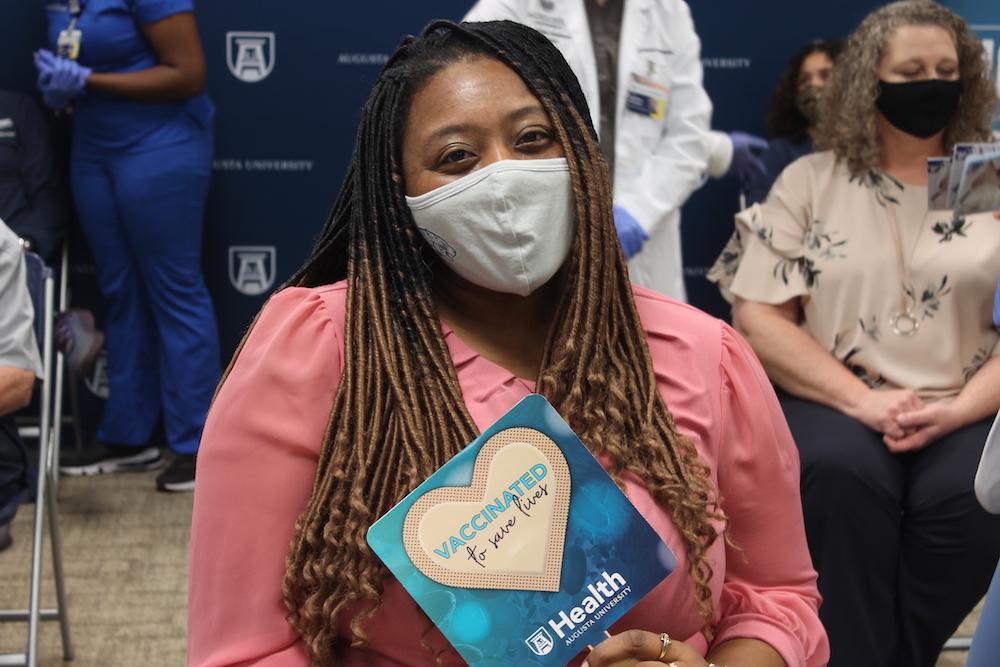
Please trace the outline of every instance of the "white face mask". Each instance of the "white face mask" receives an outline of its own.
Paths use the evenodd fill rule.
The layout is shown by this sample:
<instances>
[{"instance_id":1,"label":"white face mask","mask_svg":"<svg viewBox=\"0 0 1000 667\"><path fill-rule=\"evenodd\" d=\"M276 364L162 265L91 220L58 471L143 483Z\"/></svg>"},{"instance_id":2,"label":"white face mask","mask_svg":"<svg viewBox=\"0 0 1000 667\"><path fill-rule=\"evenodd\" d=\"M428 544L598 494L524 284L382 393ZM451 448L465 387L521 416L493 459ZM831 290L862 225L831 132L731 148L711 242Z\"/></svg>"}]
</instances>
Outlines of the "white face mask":
<instances>
[{"instance_id":1,"label":"white face mask","mask_svg":"<svg viewBox=\"0 0 1000 667\"><path fill-rule=\"evenodd\" d=\"M495 291L526 296L551 279L569 255L574 233L574 201L568 164L566 158L499 161L422 195L405 198L422 236L457 274L475 284Z\"/></svg>"}]
</instances>

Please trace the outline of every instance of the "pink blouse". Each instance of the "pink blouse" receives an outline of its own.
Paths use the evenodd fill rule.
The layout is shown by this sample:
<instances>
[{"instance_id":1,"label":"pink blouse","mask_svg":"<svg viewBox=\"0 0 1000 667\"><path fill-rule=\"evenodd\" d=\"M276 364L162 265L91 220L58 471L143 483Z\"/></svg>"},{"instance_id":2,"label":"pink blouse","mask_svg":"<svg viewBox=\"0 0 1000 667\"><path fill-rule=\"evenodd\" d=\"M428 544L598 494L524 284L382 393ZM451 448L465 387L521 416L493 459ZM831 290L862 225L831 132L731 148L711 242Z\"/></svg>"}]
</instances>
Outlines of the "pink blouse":
<instances>
[{"instance_id":1,"label":"pink blouse","mask_svg":"<svg viewBox=\"0 0 1000 667\"><path fill-rule=\"evenodd\" d=\"M243 665L309 667L307 647L288 625L281 587L294 524L310 497L319 451L344 361L345 284L314 288L289 288L270 298L209 414L200 449L192 531L189 592L188 666ZM820 600L806 544L800 503L798 454L770 384L749 346L726 324L687 305L635 286L637 306L644 325L660 391L681 432L692 438L721 493L741 555L717 540L708 553L716 573L710 583L719 617L716 642L737 638L758 638L777 649L789 667L824 666L829 658L828 642L817 612ZM625 479L629 498L678 556L677 569L618 622L612 632L638 627L684 639L704 655L708 649L694 605L684 543L666 511L656 505L637 479ZM343 664L376 667L434 665L434 659L419 643L428 623L400 584L392 578L386 582L383 606L366 627L372 643L365 651L343 648ZM484 359L444 326L467 407L480 429L486 428L533 390L535 385ZM444 666L465 664L450 647L441 657ZM432 647L448 645L436 629L427 638Z\"/></svg>"}]
</instances>

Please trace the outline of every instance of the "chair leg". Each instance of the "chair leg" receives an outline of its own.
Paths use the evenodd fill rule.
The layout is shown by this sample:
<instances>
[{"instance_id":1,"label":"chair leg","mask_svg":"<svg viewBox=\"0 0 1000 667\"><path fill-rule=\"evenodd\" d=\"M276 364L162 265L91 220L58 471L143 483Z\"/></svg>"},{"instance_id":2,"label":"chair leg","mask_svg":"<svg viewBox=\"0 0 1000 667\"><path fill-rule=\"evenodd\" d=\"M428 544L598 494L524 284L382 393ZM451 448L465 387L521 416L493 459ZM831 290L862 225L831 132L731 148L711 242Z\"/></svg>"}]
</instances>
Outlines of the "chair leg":
<instances>
[{"instance_id":1,"label":"chair leg","mask_svg":"<svg viewBox=\"0 0 1000 667\"><path fill-rule=\"evenodd\" d=\"M54 365L55 375L51 396L52 404L52 442L50 450L50 461L54 462L48 470L58 469L58 463L60 455L62 432L62 409L63 405L62 394L65 377L65 365L64 355L57 351ZM50 483L57 497L59 481L57 475L50 478Z\"/></svg>"},{"instance_id":2,"label":"chair leg","mask_svg":"<svg viewBox=\"0 0 1000 667\"><path fill-rule=\"evenodd\" d=\"M62 637L63 651L63 659L67 661L74 659L74 649L70 634L68 608L66 600L65 584L62 554L62 545L59 525L56 487L52 484L57 476L56 467L50 467L47 474L50 482L48 489L48 506L50 534L52 543L52 554L54 579L57 601L57 608Z\"/></svg>"},{"instance_id":3,"label":"chair leg","mask_svg":"<svg viewBox=\"0 0 1000 667\"><path fill-rule=\"evenodd\" d=\"M48 476L45 471L47 456L47 447L42 440L40 447L40 453L38 481L38 486L35 503L34 525L28 617L28 642L26 654L26 667L36 667L39 624L41 615L40 596L42 557L44 538L44 517L47 491L46 486L46 480Z\"/></svg>"}]
</instances>

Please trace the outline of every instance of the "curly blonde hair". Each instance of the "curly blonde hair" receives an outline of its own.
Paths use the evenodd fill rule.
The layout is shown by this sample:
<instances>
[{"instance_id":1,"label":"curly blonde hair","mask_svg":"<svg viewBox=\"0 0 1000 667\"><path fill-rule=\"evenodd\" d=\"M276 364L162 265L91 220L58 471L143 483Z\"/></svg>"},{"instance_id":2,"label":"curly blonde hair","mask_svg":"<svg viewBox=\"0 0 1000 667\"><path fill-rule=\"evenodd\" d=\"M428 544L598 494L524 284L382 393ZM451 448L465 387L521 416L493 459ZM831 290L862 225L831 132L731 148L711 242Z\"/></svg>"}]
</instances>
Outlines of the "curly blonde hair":
<instances>
[{"instance_id":1,"label":"curly blonde hair","mask_svg":"<svg viewBox=\"0 0 1000 667\"><path fill-rule=\"evenodd\" d=\"M887 51L890 35L901 26L940 26L950 33L958 53L960 78L964 86L959 108L944 131L944 147L948 152L956 142L989 141L991 137L991 122L997 100L996 87L990 76L980 41L970 33L966 21L953 12L931 0L902 0L887 5L869 14L850 37L834 71L831 84L820 102L821 121L815 138L817 149L833 150L838 157L845 160L852 175L859 175L878 167L880 150L876 107L875 103L880 93L878 69Z\"/></svg>"}]
</instances>

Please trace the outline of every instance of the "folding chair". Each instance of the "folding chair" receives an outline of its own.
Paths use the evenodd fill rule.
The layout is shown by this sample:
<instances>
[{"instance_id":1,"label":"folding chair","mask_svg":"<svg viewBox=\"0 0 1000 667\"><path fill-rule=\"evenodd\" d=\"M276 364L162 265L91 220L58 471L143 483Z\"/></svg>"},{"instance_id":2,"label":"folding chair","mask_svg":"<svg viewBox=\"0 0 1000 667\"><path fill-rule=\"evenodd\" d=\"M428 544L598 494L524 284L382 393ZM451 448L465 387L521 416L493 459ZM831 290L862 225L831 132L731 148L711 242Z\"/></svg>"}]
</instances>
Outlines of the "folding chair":
<instances>
[{"instance_id":1,"label":"folding chair","mask_svg":"<svg viewBox=\"0 0 1000 667\"><path fill-rule=\"evenodd\" d=\"M64 660L73 660L74 653L69 631L59 529L55 480L57 471L57 461L54 456L54 436L52 406L55 386L52 381L54 361L53 326L55 290L54 272L36 253L24 252L28 281L35 312L35 331L42 355L45 380L40 387L40 419L36 434L31 428L21 433L27 437L37 436L39 444L39 458L34 519L29 609L0 610L0 622L28 621L28 639L26 653L0 654L0 665L36 667L39 622L43 620L60 620ZM45 512L47 507L57 602L58 607L54 609L41 609L40 596Z\"/></svg>"}]
</instances>

